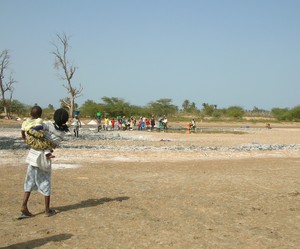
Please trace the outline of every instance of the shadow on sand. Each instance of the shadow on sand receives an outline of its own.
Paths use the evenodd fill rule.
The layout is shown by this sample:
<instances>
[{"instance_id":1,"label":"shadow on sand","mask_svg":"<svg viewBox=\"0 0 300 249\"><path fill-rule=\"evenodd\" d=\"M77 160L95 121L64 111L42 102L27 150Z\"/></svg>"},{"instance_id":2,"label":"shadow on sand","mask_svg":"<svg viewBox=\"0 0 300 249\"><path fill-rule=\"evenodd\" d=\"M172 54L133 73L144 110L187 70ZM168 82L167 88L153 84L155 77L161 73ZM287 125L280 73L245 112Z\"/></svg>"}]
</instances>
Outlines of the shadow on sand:
<instances>
[{"instance_id":1,"label":"shadow on sand","mask_svg":"<svg viewBox=\"0 0 300 249\"><path fill-rule=\"evenodd\" d=\"M83 208L96 206L104 204L104 203L116 201L117 202L121 202L129 199L130 198L125 196L123 197L110 198L106 197L98 199L90 199L82 201L81 202L69 205L57 207L55 207L55 209L61 212L68 211L72 210L77 209Z\"/></svg>"},{"instance_id":2,"label":"shadow on sand","mask_svg":"<svg viewBox=\"0 0 300 249\"><path fill-rule=\"evenodd\" d=\"M43 238L32 240L15 244L10 245L5 247L0 247L0 249L16 249L33 248L37 248L46 244L50 242L57 242L70 239L73 235L71 234L60 234L56 235Z\"/></svg>"}]
</instances>

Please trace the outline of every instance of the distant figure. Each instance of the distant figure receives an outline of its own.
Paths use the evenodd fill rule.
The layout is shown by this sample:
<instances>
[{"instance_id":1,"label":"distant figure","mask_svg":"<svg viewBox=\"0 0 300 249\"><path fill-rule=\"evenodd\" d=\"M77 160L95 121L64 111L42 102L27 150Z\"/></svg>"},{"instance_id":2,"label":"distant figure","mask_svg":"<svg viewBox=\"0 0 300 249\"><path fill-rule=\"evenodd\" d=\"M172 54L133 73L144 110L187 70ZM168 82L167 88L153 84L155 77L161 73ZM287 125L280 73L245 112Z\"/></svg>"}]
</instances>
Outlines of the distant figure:
<instances>
[{"instance_id":1,"label":"distant figure","mask_svg":"<svg viewBox=\"0 0 300 249\"><path fill-rule=\"evenodd\" d=\"M131 117L130 120L130 130L134 130L133 129L136 124L136 121L134 117Z\"/></svg>"},{"instance_id":2,"label":"distant figure","mask_svg":"<svg viewBox=\"0 0 300 249\"><path fill-rule=\"evenodd\" d=\"M104 130L108 131L106 130L108 130L109 122L109 118L107 117L105 117L104 122Z\"/></svg>"},{"instance_id":3,"label":"distant figure","mask_svg":"<svg viewBox=\"0 0 300 249\"><path fill-rule=\"evenodd\" d=\"M192 119L190 125L190 130L191 130L195 131L196 129L196 123L194 119Z\"/></svg>"},{"instance_id":4,"label":"distant figure","mask_svg":"<svg viewBox=\"0 0 300 249\"><path fill-rule=\"evenodd\" d=\"M125 116L123 116L123 118L121 120L121 127L123 131L127 130L127 126L128 128L127 123Z\"/></svg>"},{"instance_id":5,"label":"distant figure","mask_svg":"<svg viewBox=\"0 0 300 249\"><path fill-rule=\"evenodd\" d=\"M140 118L137 125L138 125L138 130L142 130L143 128L143 117L140 117Z\"/></svg>"},{"instance_id":6,"label":"distant figure","mask_svg":"<svg viewBox=\"0 0 300 249\"><path fill-rule=\"evenodd\" d=\"M102 117L102 113L101 112L97 112L96 116L98 132L100 131L101 128L102 130L101 121Z\"/></svg>"},{"instance_id":7,"label":"distant figure","mask_svg":"<svg viewBox=\"0 0 300 249\"><path fill-rule=\"evenodd\" d=\"M114 130L115 124L115 119L113 117L111 121L112 130Z\"/></svg>"},{"instance_id":8,"label":"distant figure","mask_svg":"<svg viewBox=\"0 0 300 249\"><path fill-rule=\"evenodd\" d=\"M79 129L81 126L81 122L78 116L79 115L75 115L74 119L73 120L72 124L74 127L74 129L73 129L75 137L78 137L79 135Z\"/></svg>"},{"instance_id":9,"label":"distant figure","mask_svg":"<svg viewBox=\"0 0 300 249\"><path fill-rule=\"evenodd\" d=\"M164 127L163 123L163 119L161 116L158 120L158 126L160 132Z\"/></svg>"},{"instance_id":10,"label":"distant figure","mask_svg":"<svg viewBox=\"0 0 300 249\"><path fill-rule=\"evenodd\" d=\"M166 116L165 115L162 121L163 127L163 128L165 132L167 131L167 127L168 121Z\"/></svg>"},{"instance_id":11,"label":"distant figure","mask_svg":"<svg viewBox=\"0 0 300 249\"><path fill-rule=\"evenodd\" d=\"M267 123L266 126L267 129L271 129L271 127L270 123Z\"/></svg>"},{"instance_id":12,"label":"distant figure","mask_svg":"<svg viewBox=\"0 0 300 249\"><path fill-rule=\"evenodd\" d=\"M118 118L117 122L118 130L121 130L122 126L122 119L120 118Z\"/></svg>"},{"instance_id":13,"label":"distant figure","mask_svg":"<svg viewBox=\"0 0 300 249\"><path fill-rule=\"evenodd\" d=\"M150 128L150 121L147 117L145 120L146 129L149 130Z\"/></svg>"},{"instance_id":14,"label":"distant figure","mask_svg":"<svg viewBox=\"0 0 300 249\"><path fill-rule=\"evenodd\" d=\"M154 128L155 124L155 119L153 114L150 121L151 127L151 132Z\"/></svg>"}]
</instances>

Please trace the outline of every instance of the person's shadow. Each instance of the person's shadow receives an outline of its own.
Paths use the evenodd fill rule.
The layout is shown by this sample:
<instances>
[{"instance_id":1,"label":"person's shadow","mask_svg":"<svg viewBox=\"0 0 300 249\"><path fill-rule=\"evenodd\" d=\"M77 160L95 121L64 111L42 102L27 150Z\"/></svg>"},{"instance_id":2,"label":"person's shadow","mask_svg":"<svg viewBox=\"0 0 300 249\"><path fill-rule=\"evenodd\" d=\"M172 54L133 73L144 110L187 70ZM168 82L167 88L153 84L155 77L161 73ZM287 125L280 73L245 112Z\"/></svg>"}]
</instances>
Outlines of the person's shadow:
<instances>
[{"instance_id":1,"label":"person's shadow","mask_svg":"<svg viewBox=\"0 0 300 249\"><path fill-rule=\"evenodd\" d=\"M122 197L110 198L106 197L98 199L89 199L82 201L78 203L68 205L57 207L54 208L60 212L70 211L71 210L83 208L96 206L104 204L104 203L116 201L117 202L121 202L129 199L129 197L125 196L120 196ZM0 249L15 249L32 248L36 248L48 243L48 242L55 241L61 241L69 239L74 235L72 234L58 234L60 235L56 235L39 239L32 240L11 245L4 247L0 247Z\"/></svg>"},{"instance_id":2,"label":"person's shadow","mask_svg":"<svg viewBox=\"0 0 300 249\"><path fill-rule=\"evenodd\" d=\"M33 248L37 248L46 244L53 241L56 242L57 242L70 239L73 235L74 234L70 234L66 233L67 234L60 234L47 237L43 238L37 239L32 240L18 243L3 247L0 247L0 249L16 249Z\"/></svg>"},{"instance_id":3,"label":"person's shadow","mask_svg":"<svg viewBox=\"0 0 300 249\"><path fill-rule=\"evenodd\" d=\"M125 196L121 196L123 197L110 198L106 197L98 199L89 199L82 201L78 203L68 205L57 207L54 208L60 212L70 211L71 210L83 208L96 206L104 204L104 203L116 201L117 202L121 202L129 199L129 197Z\"/></svg>"}]
</instances>

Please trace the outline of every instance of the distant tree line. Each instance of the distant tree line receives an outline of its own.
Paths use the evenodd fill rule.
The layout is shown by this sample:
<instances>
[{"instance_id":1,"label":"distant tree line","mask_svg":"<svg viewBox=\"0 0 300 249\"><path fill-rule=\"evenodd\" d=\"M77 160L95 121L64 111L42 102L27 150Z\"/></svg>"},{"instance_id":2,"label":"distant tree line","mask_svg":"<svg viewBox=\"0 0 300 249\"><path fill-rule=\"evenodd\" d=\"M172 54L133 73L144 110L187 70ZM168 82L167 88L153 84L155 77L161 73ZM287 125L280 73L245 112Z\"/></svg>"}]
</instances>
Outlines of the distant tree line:
<instances>
[{"instance_id":1,"label":"distant tree line","mask_svg":"<svg viewBox=\"0 0 300 249\"><path fill-rule=\"evenodd\" d=\"M157 117L164 115L166 115L171 118L190 117L201 119L208 118L216 120L226 118L238 120L247 117L259 117L267 119L275 118L276 120L283 121L300 121L300 105L290 109L288 108L274 108L270 111L269 111L255 107L251 110L246 110L239 106L231 106L227 108L223 108L219 109L215 104L202 103L201 108L197 108L196 103L185 100L180 108L172 103L172 99L166 98L153 101L144 106L131 105L130 103L121 98L115 97L108 97L104 96L99 103L92 100L86 100L80 108L76 103L74 104L75 110L79 111L81 117L95 118L97 112L101 112L103 116L113 117L122 116L128 117L133 116L137 117L142 116L149 117L153 115ZM31 107L16 100L10 100L8 112L19 117L29 116ZM43 118L51 118L55 109L51 103L47 107L43 107ZM60 107L67 108L64 100L60 100ZM3 113L4 107L1 101L0 104L0 109Z\"/></svg>"}]
</instances>

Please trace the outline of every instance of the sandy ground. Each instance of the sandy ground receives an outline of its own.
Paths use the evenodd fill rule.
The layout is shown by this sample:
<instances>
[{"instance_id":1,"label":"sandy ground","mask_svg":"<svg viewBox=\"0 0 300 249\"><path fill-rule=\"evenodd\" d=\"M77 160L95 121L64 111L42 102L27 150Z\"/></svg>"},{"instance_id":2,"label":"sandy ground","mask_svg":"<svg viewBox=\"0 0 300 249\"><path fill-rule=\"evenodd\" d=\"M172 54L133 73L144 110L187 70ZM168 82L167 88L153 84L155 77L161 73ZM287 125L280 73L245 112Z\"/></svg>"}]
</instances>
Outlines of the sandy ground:
<instances>
[{"instance_id":1,"label":"sandy ground","mask_svg":"<svg viewBox=\"0 0 300 249\"><path fill-rule=\"evenodd\" d=\"M27 150L18 146L19 129L0 129L1 144L8 139L14 139L14 146L0 150L1 192L0 217L1 221L0 236L0 248L160 248L300 248L300 148L300 126L275 127L271 130L260 128L242 129L243 134L218 133L210 134L198 132L194 134L183 134L129 131L122 132L116 131L106 132L122 139L86 139L85 134L91 133L93 138L99 135L86 127L81 130L82 134L78 140L69 135L60 149L55 150L56 157L53 161L52 182L52 205L59 213L52 217L45 217L43 213L44 198L38 193L33 193L28 207L36 215L31 219L17 220L23 195L23 181L26 169L25 158ZM280 145L278 149L255 149L257 145Z\"/></svg>"}]
</instances>

